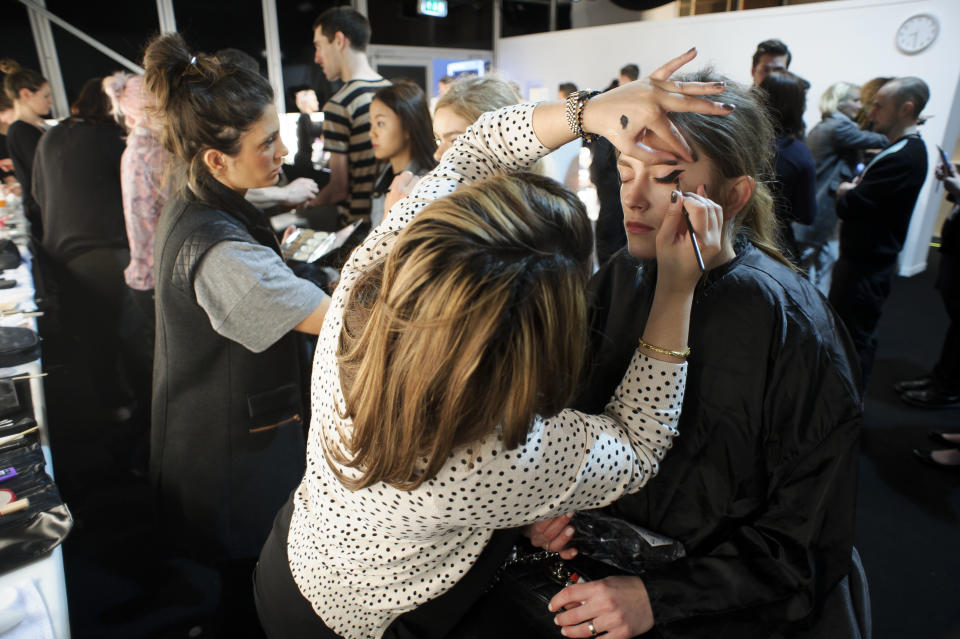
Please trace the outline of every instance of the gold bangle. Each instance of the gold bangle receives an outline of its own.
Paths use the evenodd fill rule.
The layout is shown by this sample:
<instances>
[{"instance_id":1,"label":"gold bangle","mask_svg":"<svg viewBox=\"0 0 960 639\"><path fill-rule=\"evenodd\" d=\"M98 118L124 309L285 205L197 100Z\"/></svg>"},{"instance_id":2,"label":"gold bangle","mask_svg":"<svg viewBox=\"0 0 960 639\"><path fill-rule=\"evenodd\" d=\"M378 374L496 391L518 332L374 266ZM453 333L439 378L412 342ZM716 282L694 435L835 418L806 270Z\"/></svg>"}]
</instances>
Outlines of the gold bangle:
<instances>
[{"instance_id":1,"label":"gold bangle","mask_svg":"<svg viewBox=\"0 0 960 639\"><path fill-rule=\"evenodd\" d=\"M639 346L643 347L651 351L661 354L684 360L690 355L691 351L689 346L683 351L665 349L657 346L652 345L644 341L641 336L638 340Z\"/></svg>"},{"instance_id":2,"label":"gold bangle","mask_svg":"<svg viewBox=\"0 0 960 639\"><path fill-rule=\"evenodd\" d=\"M580 90L571 93L566 100L565 113L568 126L575 135L588 141L591 141L596 137L592 134L585 133L582 128L583 110L587 101L601 93L600 91L595 91Z\"/></svg>"}]
</instances>

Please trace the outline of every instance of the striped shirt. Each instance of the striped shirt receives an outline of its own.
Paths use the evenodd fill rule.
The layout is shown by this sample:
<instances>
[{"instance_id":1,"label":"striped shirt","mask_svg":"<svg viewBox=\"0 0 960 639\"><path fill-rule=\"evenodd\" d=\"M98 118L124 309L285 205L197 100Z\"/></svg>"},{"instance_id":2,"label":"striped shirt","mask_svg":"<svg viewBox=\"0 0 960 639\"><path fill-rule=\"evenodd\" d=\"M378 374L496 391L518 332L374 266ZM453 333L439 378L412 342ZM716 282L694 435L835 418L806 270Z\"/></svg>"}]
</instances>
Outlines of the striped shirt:
<instances>
[{"instance_id":1,"label":"striped shirt","mask_svg":"<svg viewBox=\"0 0 960 639\"><path fill-rule=\"evenodd\" d=\"M324 106L324 119L323 123L324 149L333 153L346 153L349 171L348 186L348 210L351 218L370 216L371 194L374 182L379 172L369 138L369 106L376 91L391 84L387 79L376 80L355 79L345 83Z\"/></svg>"}]
</instances>

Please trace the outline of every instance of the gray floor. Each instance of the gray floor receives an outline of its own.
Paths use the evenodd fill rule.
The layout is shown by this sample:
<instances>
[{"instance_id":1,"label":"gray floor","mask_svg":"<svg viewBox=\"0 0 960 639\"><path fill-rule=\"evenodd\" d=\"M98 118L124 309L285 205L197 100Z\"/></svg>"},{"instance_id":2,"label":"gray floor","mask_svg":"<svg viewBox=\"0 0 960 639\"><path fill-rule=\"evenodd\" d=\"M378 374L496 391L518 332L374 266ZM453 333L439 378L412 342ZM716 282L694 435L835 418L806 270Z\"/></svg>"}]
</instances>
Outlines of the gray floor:
<instances>
[{"instance_id":1,"label":"gray floor","mask_svg":"<svg viewBox=\"0 0 960 639\"><path fill-rule=\"evenodd\" d=\"M924 374L937 358L948 319L933 285L937 256L932 251L930 267L925 273L911 278L897 278L881 322L878 355L867 393L865 422L861 440L860 482L856 519L856 543L866 568L872 595L874 639L928 638L933 639L960 638L960 473L925 467L911 458L912 448L930 449L936 446L927 439L927 430L960 431L960 409L931 411L903 405L890 387L895 381Z\"/></svg>"}]
</instances>

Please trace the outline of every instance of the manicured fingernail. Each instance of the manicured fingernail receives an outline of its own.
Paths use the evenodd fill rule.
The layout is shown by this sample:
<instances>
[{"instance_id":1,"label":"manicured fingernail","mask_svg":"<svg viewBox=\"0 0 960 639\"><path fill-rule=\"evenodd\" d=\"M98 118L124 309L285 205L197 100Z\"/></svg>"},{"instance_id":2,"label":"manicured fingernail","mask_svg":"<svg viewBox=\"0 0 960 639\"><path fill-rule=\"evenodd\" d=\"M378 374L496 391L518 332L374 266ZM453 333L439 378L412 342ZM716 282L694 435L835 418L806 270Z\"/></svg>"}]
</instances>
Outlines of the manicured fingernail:
<instances>
[{"instance_id":1,"label":"manicured fingernail","mask_svg":"<svg viewBox=\"0 0 960 639\"><path fill-rule=\"evenodd\" d=\"M676 203L680 194L679 193L678 191L674 190L671 193L671 203Z\"/></svg>"},{"instance_id":2,"label":"manicured fingernail","mask_svg":"<svg viewBox=\"0 0 960 639\"><path fill-rule=\"evenodd\" d=\"M554 621L555 625L561 625L558 619L558 617L554 617Z\"/></svg>"},{"instance_id":3,"label":"manicured fingernail","mask_svg":"<svg viewBox=\"0 0 960 639\"><path fill-rule=\"evenodd\" d=\"M548 603L548 611L553 612L554 612L554 610L552 604L553 603Z\"/></svg>"},{"instance_id":4,"label":"manicured fingernail","mask_svg":"<svg viewBox=\"0 0 960 639\"><path fill-rule=\"evenodd\" d=\"M717 81L712 84L716 88L724 88L725 86L725 81Z\"/></svg>"},{"instance_id":5,"label":"manicured fingernail","mask_svg":"<svg viewBox=\"0 0 960 639\"><path fill-rule=\"evenodd\" d=\"M568 527L564 530L564 534L567 536L572 536L574 532L574 528L572 527Z\"/></svg>"},{"instance_id":6,"label":"manicured fingernail","mask_svg":"<svg viewBox=\"0 0 960 639\"><path fill-rule=\"evenodd\" d=\"M732 111L736 109L736 105L729 103L722 103L721 106L726 109Z\"/></svg>"},{"instance_id":7,"label":"manicured fingernail","mask_svg":"<svg viewBox=\"0 0 960 639\"><path fill-rule=\"evenodd\" d=\"M689 53L696 50L696 46L693 46L686 52Z\"/></svg>"},{"instance_id":8,"label":"manicured fingernail","mask_svg":"<svg viewBox=\"0 0 960 639\"><path fill-rule=\"evenodd\" d=\"M571 549L570 557L572 560L572 558L577 556L578 552L576 549Z\"/></svg>"}]
</instances>

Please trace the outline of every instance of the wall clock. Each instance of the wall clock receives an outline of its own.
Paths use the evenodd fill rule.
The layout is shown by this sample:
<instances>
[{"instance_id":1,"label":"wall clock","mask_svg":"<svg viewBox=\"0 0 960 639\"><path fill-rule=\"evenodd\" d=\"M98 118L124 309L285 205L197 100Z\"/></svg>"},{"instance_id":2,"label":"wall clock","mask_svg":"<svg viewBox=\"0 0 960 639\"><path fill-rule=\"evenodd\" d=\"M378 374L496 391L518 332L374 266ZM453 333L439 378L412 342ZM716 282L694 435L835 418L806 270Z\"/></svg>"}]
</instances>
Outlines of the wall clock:
<instances>
[{"instance_id":1,"label":"wall clock","mask_svg":"<svg viewBox=\"0 0 960 639\"><path fill-rule=\"evenodd\" d=\"M939 23L934 16L927 14L917 14L906 19L898 28L895 40L897 47L901 52L908 54L916 54L928 48L935 40L939 32Z\"/></svg>"}]
</instances>

